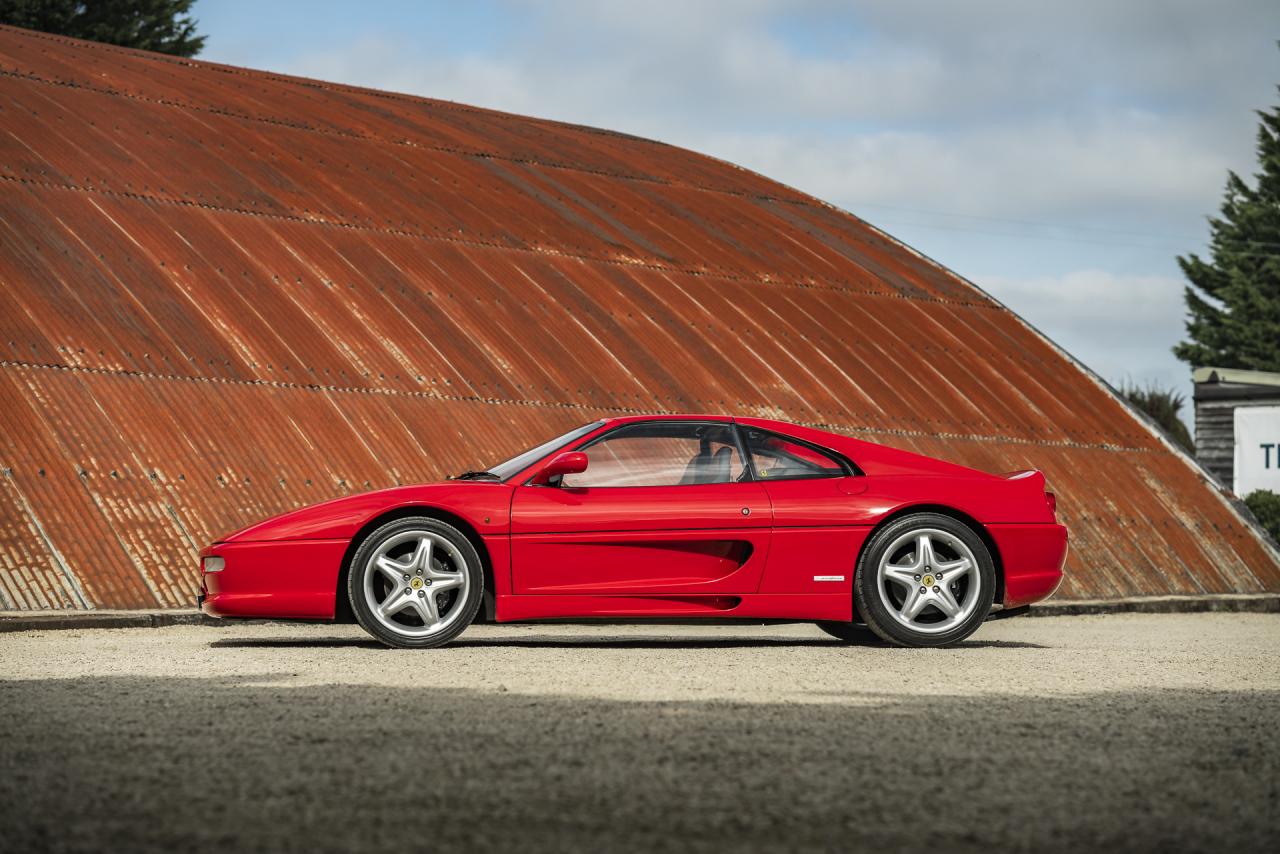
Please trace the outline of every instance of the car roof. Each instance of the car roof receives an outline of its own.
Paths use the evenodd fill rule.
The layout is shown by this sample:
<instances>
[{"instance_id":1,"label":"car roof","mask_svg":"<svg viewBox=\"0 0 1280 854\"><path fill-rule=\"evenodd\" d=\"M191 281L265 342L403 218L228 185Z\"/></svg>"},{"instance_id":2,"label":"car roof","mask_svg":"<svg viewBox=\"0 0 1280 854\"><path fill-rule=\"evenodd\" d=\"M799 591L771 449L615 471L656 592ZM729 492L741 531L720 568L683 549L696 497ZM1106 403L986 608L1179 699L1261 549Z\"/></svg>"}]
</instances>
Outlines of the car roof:
<instances>
[{"instance_id":1,"label":"car roof","mask_svg":"<svg viewBox=\"0 0 1280 854\"><path fill-rule=\"evenodd\" d=\"M736 419L723 414L673 413L665 414L644 414L609 417L603 420L609 424L621 424L652 421L709 421L731 423Z\"/></svg>"},{"instance_id":2,"label":"car roof","mask_svg":"<svg viewBox=\"0 0 1280 854\"><path fill-rule=\"evenodd\" d=\"M742 416L733 416L717 413L663 413L659 414L641 414L621 416L613 416L602 419L605 424L613 425L654 421L707 421L729 423L737 423L785 433L796 433L800 432L829 434L829 431L781 420Z\"/></svg>"},{"instance_id":3,"label":"car roof","mask_svg":"<svg viewBox=\"0 0 1280 854\"><path fill-rule=\"evenodd\" d=\"M609 417L602 419L603 425L614 426L635 423L671 421L696 421L728 423L738 423L744 426L754 427L820 442L826 439L837 440L847 438L829 431L781 420L751 417L731 416L720 413L663 413L659 414L641 414Z\"/></svg>"}]
</instances>

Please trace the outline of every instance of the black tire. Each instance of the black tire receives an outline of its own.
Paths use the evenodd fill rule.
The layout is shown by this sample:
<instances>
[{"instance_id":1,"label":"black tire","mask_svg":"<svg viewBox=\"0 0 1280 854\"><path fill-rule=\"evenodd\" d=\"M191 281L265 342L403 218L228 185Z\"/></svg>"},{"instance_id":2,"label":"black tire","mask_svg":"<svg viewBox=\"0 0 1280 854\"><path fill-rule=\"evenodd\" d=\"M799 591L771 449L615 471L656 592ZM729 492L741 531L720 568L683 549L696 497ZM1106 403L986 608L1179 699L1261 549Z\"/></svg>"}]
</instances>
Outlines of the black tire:
<instances>
[{"instance_id":1,"label":"black tire","mask_svg":"<svg viewBox=\"0 0 1280 854\"><path fill-rule=\"evenodd\" d=\"M419 649L441 646L455 638L473 621L482 601L484 576L480 557L470 540L456 528L442 521L427 517L408 517L389 522L370 533L361 543L353 556L348 573L347 591L352 611L359 625L380 642L392 647ZM374 573L369 583L390 586L386 581L379 582L372 560L383 546L417 534L429 539L444 538L444 557L437 559L440 566L458 575L465 575L466 581L460 595L438 594L419 589L417 597L430 595L437 609L444 608L440 615L441 623L448 622L437 631L421 636L410 633L430 631L425 618L419 617L423 627L406 626L396 629L396 617L378 617L366 595L366 577ZM443 607L439 596L446 596Z\"/></svg>"},{"instance_id":2,"label":"black tire","mask_svg":"<svg viewBox=\"0 0 1280 854\"><path fill-rule=\"evenodd\" d=\"M876 533L865 547L858 563L854 581L854 603L856 612L871 631L890 644L907 647L940 647L955 644L971 636L987 617L994 600L996 577L994 562L983 540L967 525L949 516L926 512L905 516L892 522ZM952 536L968 548L976 564L976 571L971 576L979 585L976 591L966 586L961 604L967 609L969 602L968 594L974 595L973 606L967 617L948 630L930 632L914 630L902 622L884 599L893 593L882 594L879 588L878 570L887 550L902 538L915 532L928 530L939 531ZM931 614L927 605L922 613ZM939 609L937 616L946 620ZM967 579L956 584L970 584Z\"/></svg>"}]
</instances>

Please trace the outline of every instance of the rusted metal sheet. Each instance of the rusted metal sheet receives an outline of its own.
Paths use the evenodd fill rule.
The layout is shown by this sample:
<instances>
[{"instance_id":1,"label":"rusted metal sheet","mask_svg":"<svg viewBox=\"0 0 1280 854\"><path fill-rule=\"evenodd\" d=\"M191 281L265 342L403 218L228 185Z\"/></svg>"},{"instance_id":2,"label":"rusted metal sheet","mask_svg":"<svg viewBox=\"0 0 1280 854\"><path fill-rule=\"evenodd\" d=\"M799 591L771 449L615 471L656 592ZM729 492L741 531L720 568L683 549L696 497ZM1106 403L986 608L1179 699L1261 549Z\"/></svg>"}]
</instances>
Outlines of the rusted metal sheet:
<instances>
[{"instance_id":1,"label":"rusted metal sheet","mask_svg":"<svg viewBox=\"0 0 1280 854\"><path fill-rule=\"evenodd\" d=\"M196 548L222 532L285 509L368 488L419 481L493 461L574 424L613 413L696 410L774 416L832 429L993 470L1044 469L1074 536L1064 597L1280 590L1278 559L1194 466L1168 449L1114 397L1011 313L973 287L853 217L760 176L707 157L634 137L410 97L207 64L0 27L0 609L182 606L193 601Z\"/></svg>"}]
</instances>

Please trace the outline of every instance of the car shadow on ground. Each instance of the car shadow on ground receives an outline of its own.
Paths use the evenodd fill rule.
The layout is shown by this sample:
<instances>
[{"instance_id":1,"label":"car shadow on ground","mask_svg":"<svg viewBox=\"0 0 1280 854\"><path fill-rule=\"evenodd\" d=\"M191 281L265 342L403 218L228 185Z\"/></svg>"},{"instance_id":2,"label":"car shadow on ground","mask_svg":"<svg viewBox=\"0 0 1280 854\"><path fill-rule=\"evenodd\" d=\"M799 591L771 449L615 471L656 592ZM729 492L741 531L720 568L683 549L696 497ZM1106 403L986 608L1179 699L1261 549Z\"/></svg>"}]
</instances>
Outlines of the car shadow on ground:
<instances>
[{"instance_id":1,"label":"car shadow on ground","mask_svg":"<svg viewBox=\"0 0 1280 854\"><path fill-rule=\"evenodd\" d=\"M815 703L617 700L414 686L263 684L254 677L92 676L0 682L0 823L5 851L325 851L398 849L416 834L433 851L592 852L610 850L778 851L907 850L987 853L995 851L1276 851L1275 769L1280 761L1280 740L1271 737L1278 692L1158 689L1055 695L856 694Z\"/></svg>"},{"instance_id":2,"label":"car shadow on ground","mask_svg":"<svg viewBox=\"0 0 1280 854\"><path fill-rule=\"evenodd\" d=\"M476 648L666 649L728 649L794 647L799 648L870 648L897 649L873 637L854 643L818 638L743 638L617 637L597 638L573 636L462 638L445 645L442 650ZM210 648L298 648L343 648L390 649L379 642L363 637L341 638L292 638L236 638L211 641ZM1047 649L1046 645L1013 641L993 641L971 640L955 645L950 649Z\"/></svg>"},{"instance_id":3,"label":"car shadow on ground","mask_svg":"<svg viewBox=\"0 0 1280 854\"><path fill-rule=\"evenodd\" d=\"M855 648L860 647L893 649L898 648L873 637L854 642L817 638L726 638L722 639L704 638L677 638L626 637L614 638L541 637L537 638L506 638L460 639L448 645L459 648L478 647L572 648L631 649L717 649L791 647L832 648ZM1047 648L1038 644L1004 641L968 641L955 645L956 649L989 647L1008 648Z\"/></svg>"}]
</instances>

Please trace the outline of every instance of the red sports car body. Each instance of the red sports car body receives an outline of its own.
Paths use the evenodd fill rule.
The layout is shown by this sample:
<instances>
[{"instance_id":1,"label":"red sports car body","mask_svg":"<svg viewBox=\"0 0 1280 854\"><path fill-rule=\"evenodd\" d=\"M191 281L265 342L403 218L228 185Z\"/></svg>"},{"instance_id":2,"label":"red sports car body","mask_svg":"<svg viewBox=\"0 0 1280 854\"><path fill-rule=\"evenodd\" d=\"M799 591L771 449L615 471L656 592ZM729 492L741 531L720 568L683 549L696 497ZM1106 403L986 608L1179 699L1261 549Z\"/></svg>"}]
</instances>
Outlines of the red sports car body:
<instances>
[{"instance_id":1,"label":"red sports car body","mask_svg":"<svg viewBox=\"0 0 1280 854\"><path fill-rule=\"evenodd\" d=\"M825 431L765 419L666 415L613 418L588 424L491 469L439 483L398 487L333 500L274 517L222 538L202 551L201 608L214 616L332 620L349 611L378 638L396 646L434 646L455 636L478 614L498 622L576 618L742 618L817 622L836 636L854 638L864 625L894 643L937 646L967 637L998 603L1006 611L1049 597L1060 584L1068 537L1039 471L998 476Z\"/></svg>"}]
</instances>

